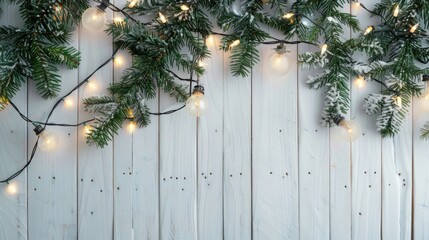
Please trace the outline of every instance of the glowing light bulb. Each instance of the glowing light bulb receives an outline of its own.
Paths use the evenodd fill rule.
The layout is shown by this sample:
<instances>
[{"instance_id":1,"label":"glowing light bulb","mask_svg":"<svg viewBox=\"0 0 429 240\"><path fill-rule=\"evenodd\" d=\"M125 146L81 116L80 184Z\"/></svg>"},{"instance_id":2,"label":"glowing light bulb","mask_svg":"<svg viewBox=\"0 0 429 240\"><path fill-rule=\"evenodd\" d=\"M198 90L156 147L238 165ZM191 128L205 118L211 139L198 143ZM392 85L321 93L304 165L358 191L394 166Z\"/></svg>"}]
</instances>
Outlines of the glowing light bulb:
<instances>
[{"instance_id":1,"label":"glowing light bulb","mask_svg":"<svg viewBox=\"0 0 429 240\"><path fill-rule=\"evenodd\" d=\"M197 117L198 117L202 116L205 112L207 108L207 103L206 98L204 94L204 88L200 85L196 85L194 88L192 95L189 97L186 103L186 107L189 113Z\"/></svg>"},{"instance_id":2,"label":"glowing light bulb","mask_svg":"<svg viewBox=\"0 0 429 240\"><path fill-rule=\"evenodd\" d=\"M7 194L12 195L16 195L18 192L18 187L16 183L14 182L10 183L9 182L6 188L6 190Z\"/></svg>"},{"instance_id":3,"label":"glowing light bulb","mask_svg":"<svg viewBox=\"0 0 429 240\"><path fill-rule=\"evenodd\" d=\"M366 83L364 77L362 76L358 76L355 80L355 84L358 88L362 88L365 87Z\"/></svg>"},{"instance_id":4,"label":"glowing light bulb","mask_svg":"<svg viewBox=\"0 0 429 240\"><path fill-rule=\"evenodd\" d=\"M288 13L284 15L283 18L288 19L292 18L295 14L293 13Z\"/></svg>"},{"instance_id":5,"label":"glowing light bulb","mask_svg":"<svg viewBox=\"0 0 429 240\"><path fill-rule=\"evenodd\" d=\"M89 125L85 125L84 127L84 131L85 135L86 136L90 135L94 129L93 127Z\"/></svg>"},{"instance_id":6,"label":"glowing light bulb","mask_svg":"<svg viewBox=\"0 0 429 240\"><path fill-rule=\"evenodd\" d=\"M128 125L128 129L130 133L133 133L135 131L136 127L136 123L134 122L130 122Z\"/></svg>"},{"instance_id":7,"label":"glowing light bulb","mask_svg":"<svg viewBox=\"0 0 429 240\"><path fill-rule=\"evenodd\" d=\"M97 7L91 7L93 8L89 8L83 13L82 18L82 23L85 28L90 31L96 32L101 30L104 27L106 19L104 11Z\"/></svg>"},{"instance_id":8,"label":"glowing light bulb","mask_svg":"<svg viewBox=\"0 0 429 240\"><path fill-rule=\"evenodd\" d=\"M114 59L114 64L115 62L116 66L120 66L123 65L123 61L124 62L122 57L120 56L116 56Z\"/></svg>"},{"instance_id":9,"label":"glowing light bulb","mask_svg":"<svg viewBox=\"0 0 429 240\"><path fill-rule=\"evenodd\" d=\"M58 13L62 11L62 6L60 5L54 5L54 10Z\"/></svg>"},{"instance_id":10,"label":"glowing light bulb","mask_svg":"<svg viewBox=\"0 0 429 240\"><path fill-rule=\"evenodd\" d=\"M134 118L134 113L132 109L130 107L127 111L127 117L130 118Z\"/></svg>"},{"instance_id":11,"label":"glowing light bulb","mask_svg":"<svg viewBox=\"0 0 429 240\"><path fill-rule=\"evenodd\" d=\"M240 44L240 40L236 40L234 41L230 44L230 46L231 48L239 45Z\"/></svg>"},{"instance_id":12,"label":"glowing light bulb","mask_svg":"<svg viewBox=\"0 0 429 240\"><path fill-rule=\"evenodd\" d=\"M355 140L362 134L362 130L358 122L353 120L346 120L343 116L337 115L334 119L335 124L340 127L340 136L343 140L347 141L351 141L350 142Z\"/></svg>"},{"instance_id":13,"label":"glowing light bulb","mask_svg":"<svg viewBox=\"0 0 429 240\"><path fill-rule=\"evenodd\" d=\"M364 33L364 35L368 35L370 33L374 30L374 27L373 26L369 26Z\"/></svg>"},{"instance_id":14,"label":"glowing light bulb","mask_svg":"<svg viewBox=\"0 0 429 240\"><path fill-rule=\"evenodd\" d=\"M129 3L128 7L131 8L132 8L137 4L138 0L133 0Z\"/></svg>"},{"instance_id":15,"label":"glowing light bulb","mask_svg":"<svg viewBox=\"0 0 429 240\"><path fill-rule=\"evenodd\" d=\"M70 97L68 97L64 99L64 105L69 108L72 107L73 107L74 103L73 105L73 99Z\"/></svg>"},{"instance_id":16,"label":"glowing light bulb","mask_svg":"<svg viewBox=\"0 0 429 240\"><path fill-rule=\"evenodd\" d=\"M287 50L285 45L284 44L280 44L275 48L275 52L270 56L270 65L269 65L272 71L280 75L284 75L288 73L291 67L290 64L287 54Z\"/></svg>"},{"instance_id":17,"label":"glowing light bulb","mask_svg":"<svg viewBox=\"0 0 429 240\"><path fill-rule=\"evenodd\" d=\"M125 20L121 17L115 17L113 20L115 24L122 24L124 21Z\"/></svg>"},{"instance_id":18,"label":"glowing light bulb","mask_svg":"<svg viewBox=\"0 0 429 240\"><path fill-rule=\"evenodd\" d=\"M96 80L90 80L87 84L89 90L93 91L97 91L99 88L98 84Z\"/></svg>"},{"instance_id":19,"label":"glowing light bulb","mask_svg":"<svg viewBox=\"0 0 429 240\"><path fill-rule=\"evenodd\" d=\"M399 4L397 4L394 10L393 15L395 17L397 17L399 14L400 9Z\"/></svg>"},{"instance_id":20,"label":"glowing light bulb","mask_svg":"<svg viewBox=\"0 0 429 240\"><path fill-rule=\"evenodd\" d=\"M321 51L321 55L324 55L326 52L328 48L328 46L329 45L325 44L323 46L322 44Z\"/></svg>"},{"instance_id":21,"label":"glowing light bulb","mask_svg":"<svg viewBox=\"0 0 429 240\"><path fill-rule=\"evenodd\" d=\"M396 96L395 98L394 96L394 101L396 106L400 109L402 109L402 97L400 96Z\"/></svg>"},{"instance_id":22,"label":"glowing light bulb","mask_svg":"<svg viewBox=\"0 0 429 240\"><path fill-rule=\"evenodd\" d=\"M206 38L205 42L207 47L211 47L215 46L215 40L213 35L210 35Z\"/></svg>"},{"instance_id":23,"label":"glowing light bulb","mask_svg":"<svg viewBox=\"0 0 429 240\"><path fill-rule=\"evenodd\" d=\"M46 130L39 134L40 140L39 138L39 143L38 145L41 150L45 152L49 152L54 150L58 145L59 140L58 139L57 135L52 132Z\"/></svg>"},{"instance_id":24,"label":"glowing light bulb","mask_svg":"<svg viewBox=\"0 0 429 240\"><path fill-rule=\"evenodd\" d=\"M418 29L419 25L419 23L415 24L415 25L411 27L410 32L413 33Z\"/></svg>"},{"instance_id":25,"label":"glowing light bulb","mask_svg":"<svg viewBox=\"0 0 429 240\"><path fill-rule=\"evenodd\" d=\"M361 5L361 3L359 2L355 2L355 6L358 7L362 6Z\"/></svg>"},{"instance_id":26,"label":"glowing light bulb","mask_svg":"<svg viewBox=\"0 0 429 240\"><path fill-rule=\"evenodd\" d=\"M201 67L205 67L208 65L204 62L206 61L201 60L198 62L198 66Z\"/></svg>"},{"instance_id":27,"label":"glowing light bulb","mask_svg":"<svg viewBox=\"0 0 429 240\"><path fill-rule=\"evenodd\" d=\"M186 5L181 5L180 8L182 11L188 11L190 8Z\"/></svg>"},{"instance_id":28,"label":"glowing light bulb","mask_svg":"<svg viewBox=\"0 0 429 240\"><path fill-rule=\"evenodd\" d=\"M166 23L167 22L167 18L160 12L159 13L159 18L162 23Z\"/></svg>"}]
</instances>

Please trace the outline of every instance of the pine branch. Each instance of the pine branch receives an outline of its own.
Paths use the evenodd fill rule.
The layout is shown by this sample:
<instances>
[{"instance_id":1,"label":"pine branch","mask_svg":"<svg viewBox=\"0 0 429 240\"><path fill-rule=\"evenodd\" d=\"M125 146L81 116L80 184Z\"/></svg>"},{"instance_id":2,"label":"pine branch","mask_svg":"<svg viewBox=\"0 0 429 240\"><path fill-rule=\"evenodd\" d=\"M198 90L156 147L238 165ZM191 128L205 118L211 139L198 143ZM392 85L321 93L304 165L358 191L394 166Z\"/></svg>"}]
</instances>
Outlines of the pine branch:
<instances>
[{"instance_id":1,"label":"pine branch","mask_svg":"<svg viewBox=\"0 0 429 240\"><path fill-rule=\"evenodd\" d=\"M428 140L429 138L429 122L427 122L423 127L421 130L421 139L424 140Z\"/></svg>"}]
</instances>

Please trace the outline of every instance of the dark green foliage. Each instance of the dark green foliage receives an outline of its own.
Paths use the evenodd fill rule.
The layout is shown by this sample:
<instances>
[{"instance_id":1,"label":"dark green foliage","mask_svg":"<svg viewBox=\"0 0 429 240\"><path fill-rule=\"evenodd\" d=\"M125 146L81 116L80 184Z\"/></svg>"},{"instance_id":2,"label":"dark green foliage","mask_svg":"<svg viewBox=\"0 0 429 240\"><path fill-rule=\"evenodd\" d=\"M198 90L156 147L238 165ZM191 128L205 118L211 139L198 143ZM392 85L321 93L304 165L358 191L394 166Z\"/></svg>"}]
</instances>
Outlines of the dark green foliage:
<instances>
[{"instance_id":1,"label":"dark green foliage","mask_svg":"<svg viewBox=\"0 0 429 240\"><path fill-rule=\"evenodd\" d=\"M421 139L425 139L425 140L429 139L429 122L427 122L421 130Z\"/></svg>"}]
</instances>

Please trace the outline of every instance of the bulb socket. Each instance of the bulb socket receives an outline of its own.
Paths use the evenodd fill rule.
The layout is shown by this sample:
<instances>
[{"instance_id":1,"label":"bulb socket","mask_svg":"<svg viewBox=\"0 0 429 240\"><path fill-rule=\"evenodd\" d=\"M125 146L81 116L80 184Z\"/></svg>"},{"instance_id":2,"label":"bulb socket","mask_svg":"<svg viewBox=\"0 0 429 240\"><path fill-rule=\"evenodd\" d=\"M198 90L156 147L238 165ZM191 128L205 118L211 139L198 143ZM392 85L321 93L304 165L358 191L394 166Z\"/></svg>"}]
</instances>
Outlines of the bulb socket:
<instances>
[{"instance_id":1,"label":"bulb socket","mask_svg":"<svg viewBox=\"0 0 429 240\"><path fill-rule=\"evenodd\" d=\"M110 4L109 0L103 0L99 3L101 4L97 6L98 8L99 9L104 12L105 12L105 11Z\"/></svg>"},{"instance_id":2,"label":"bulb socket","mask_svg":"<svg viewBox=\"0 0 429 240\"><path fill-rule=\"evenodd\" d=\"M38 137L45 129L45 128L40 125L35 125L35 128L33 130Z\"/></svg>"},{"instance_id":3,"label":"bulb socket","mask_svg":"<svg viewBox=\"0 0 429 240\"><path fill-rule=\"evenodd\" d=\"M194 88L192 94L199 93L204 94L204 87L201 85L198 85L194 86Z\"/></svg>"},{"instance_id":4,"label":"bulb socket","mask_svg":"<svg viewBox=\"0 0 429 240\"><path fill-rule=\"evenodd\" d=\"M424 82L428 82L429 80L429 75L425 74L424 76L423 74L422 81Z\"/></svg>"},{"instance_id":5,"label":"bulb socket","mask_svg":"<svg viewBox=\"0 0 429 240\"><path fill-rule=\"evenodd\" d=\"M341 122L345 120L345 118L343 116L339 115L338 115L333 118L333 122L338 126L340 126Z\"/></svg>"},{"instance_id":6,"label":"bulb socket","mask_svg":"<svg viewBox=\"0 0 429 240\"><path fill-rule=\"evenodd\" d=\"M276 45L278 46L274 49L277 54L284 54L288 52L285 44L283 43L278 44L280 45Z\"/></svg>"}]
</instances>

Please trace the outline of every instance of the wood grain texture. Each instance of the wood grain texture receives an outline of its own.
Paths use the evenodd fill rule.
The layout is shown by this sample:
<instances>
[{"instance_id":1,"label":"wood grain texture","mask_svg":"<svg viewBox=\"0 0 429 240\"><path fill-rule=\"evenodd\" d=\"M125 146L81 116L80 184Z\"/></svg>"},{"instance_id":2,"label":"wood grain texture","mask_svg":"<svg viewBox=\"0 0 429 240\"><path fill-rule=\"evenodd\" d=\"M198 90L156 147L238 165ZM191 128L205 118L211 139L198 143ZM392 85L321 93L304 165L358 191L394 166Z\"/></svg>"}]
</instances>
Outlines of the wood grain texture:
<instances>
[{"instance_id":1,"label":"wood grain texture","mask_svg":"<svg viewBox=\"0 0 429 240\"><path fill-rule=\"evenodd\" d=\"M252 211L251 194L252 189L251 182L252 167L251 148L251 78L232 77L230 66L229 52L225 54L224 69L224 184L224 239L233 240L250 239L252 234L251 211Z\"/></svg>"},{"instance_id":2,"label":"wood grain texture","mask_svg":"<svg viewBox=\"0 0 429 240\"><path fill-rule=\"evenodd\" d=\"M253 188L252 200L253 204L253 239L299 239L298 165L298 116L297 103L298 99L297 92L297 67L295 63L297 58L297 46L288 44L287 49L291 52L285 53L290 65L278 66L282 68L291 68L287 73L280 72L275 66L277 59L272 55L277 55L273 49L276 46L268 45L259 47L261 62L253 68L252 75L252 140L253 172L252 176Z\"/></svg>"},{"instance_id":3,"label":"wood grain texture","mask_svg":"<svg viewBox=\"0 0 429 240\"><path fill-rule=\"evenodd\" d=\"M201 82L207 90L205 93L209 110L206 114L198 119L198 171L199 175L198 180L198 239L223 239L223 183L222 185L223 174L223 79L218 75L224 71L223 67L224 54L222 50L219 50L220 40L219 36L212 36L206 41L208 47L211 52L211 57L203 61L203 64L206 69L206 74L202 77Z\"/></svg>"},{"instance_id":4,"label":"wood grain texture","mask_svg":"<svg viewBox=\"0 0 429 240\"><path fill-rule=\"evenodd\" d=\"M28 144L27 133L27 125L15 111L11 106L0 112L0 179L5 179L17 171L25 165L27 160L27 148ZM27 230L28 229L27 222L27 180L26 171L21 175L11 182L10 185L4 184L0 184L0 239L10 239L23 240L28 239ZM0 17L1 24L17 26L22 26L22 21L19 17L17 6L10 5L1 1L0 6L3 10L3 13ZM23 112L27 116L27 86L26 82L12 100ZM11 188L17 188L17 193L11 192Z\"/></svg>"},{"instance_id":5,"label":"wood grain texture","mask_svg":"<svg viewBox=\"0 0 429 240\"><path fill-rule=\"evenodd\" d=\"M113 239L113 152L112 143L102 149L87 145L85 142L85 131L82 126L79 131L78 145L78 237L83 240L104 239ZM80 48L82 60L79 71L79 79L81 82L85 78L112 55L112 38L102 31L98 32L89 32L82 27L80 30ZM95 85L94 89L88 83L79 90L79 98L80 102L85 98L96 95L102 95L113 79L112 70L113 64L111 62L99 71L91 78L90 83ZM79 122L92 118L91 114L84 112L81 106L79 113ZM107 11L106 15L108 19L112 18L112 11Z\"/></svg>"},{"instance_id":6,"label":"wood grain texture","mask_svg":"<svg viewBox=\"0 0 429 240\"><path fill-rule=\"evenodd\" d=\"M377 92L381 89L379 84L372 82L368 82L364 88L352 87L352 105L351 118L356 120L361 124L363 135L352 143L352 239L380 239L381 235L381 138L379 132L378 134L374 117L368 116L363 109L364 99L370 93ZM352 13L360 20L362 28L369 25L374 24L374 20L370 18L370 14L360 7L353 4ZM372 9L376 1L365 0L360 2L364 4L367 8ZM358 54L357 58L363 59L365 57Z\"/></svg>"},{"instance_id":7,"label":"wood grain texture","mask_svg":"<svg viewBox=\"0 0 429 240\"><path fill-rule=\"evenodd\" d=\"M320 93L308 88L306 81L311 72L301 69L298 70L299 120L299 186L300 218L300 239L329 239L329 205L330 201L329 186L330 167L329 158L329 129L323 127L320 122L321 110L323 107L323 97ZM299 53L307 51L320 51L320 49L312 48L303 45L299 47Z\"/></svg>"}]
</instances>

